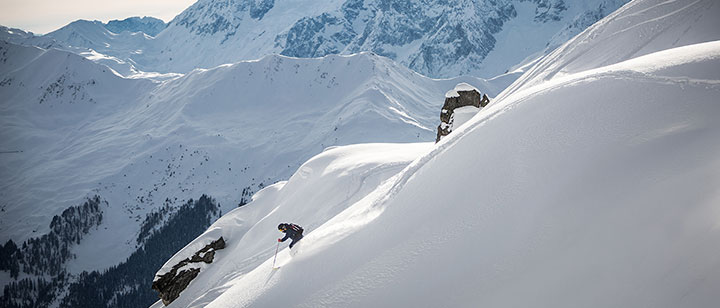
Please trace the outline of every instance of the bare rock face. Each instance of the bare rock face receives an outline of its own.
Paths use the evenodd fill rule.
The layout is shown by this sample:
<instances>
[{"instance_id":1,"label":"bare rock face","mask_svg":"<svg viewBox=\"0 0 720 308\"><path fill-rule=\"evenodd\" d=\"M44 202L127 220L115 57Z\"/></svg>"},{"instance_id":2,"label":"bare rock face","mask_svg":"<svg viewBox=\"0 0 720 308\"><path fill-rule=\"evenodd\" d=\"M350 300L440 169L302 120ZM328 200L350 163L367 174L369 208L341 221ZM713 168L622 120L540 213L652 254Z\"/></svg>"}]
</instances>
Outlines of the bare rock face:
<instances>
[{"instance_id":1,"label":"bare rock face","mask_svg":"<svg viewBox=\"0 0 720 308\"><path fill-rule=\"evenodd\" d=\"M459 126L466 121L459 123L455 118L456 114L455 113L456 109L469 106L475 107L478 111L489 103L489 99L486 94L481 94L476 88L466 83L459 83L454 89L447 92L446 95L445 101L440 114L441 123L438 128L436 143L440 141L442 137L447 136L455 127Z\"/></svg>"},{"instance_id":2,"label":"bare rock face","mask_svg":"<svg viewBox=\"0 0 720 308\"><path fill-rule=\"evenodd\" d=\"M180 294L200 272L200 268L192 267L193 263L198 263L202 262L208 264L213 262L216 250L225 248L225 241L221 236L219 239L207 245L192 256L183 260L174 266L166 273L157 277L152 285L152 289L158 291L164 305L168 305L180 296Z\"/></svg>"}]
</instances>

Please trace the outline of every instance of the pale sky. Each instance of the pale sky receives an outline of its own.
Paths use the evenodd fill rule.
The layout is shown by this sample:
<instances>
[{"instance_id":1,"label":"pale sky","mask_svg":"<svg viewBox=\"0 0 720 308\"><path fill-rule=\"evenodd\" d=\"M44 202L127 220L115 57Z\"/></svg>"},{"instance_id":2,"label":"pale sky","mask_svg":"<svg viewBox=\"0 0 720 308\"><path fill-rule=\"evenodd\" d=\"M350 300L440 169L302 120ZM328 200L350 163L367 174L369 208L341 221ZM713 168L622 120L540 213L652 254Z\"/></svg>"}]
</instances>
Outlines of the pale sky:
<instances>
[{"instance_id":1,"label":"pale sky","mask_svg":"<svg viewBox=\"0 0 720 308\"><path fill-rule=\"evenodd\" d=\"M98 20L105 22L115 19L122 19L134 16L152 16L168 22L174 17L198 0L0 0L0 25L32 32L36 34L44 34L57 29L77 19Z\"/></svg>"}]
</instances>

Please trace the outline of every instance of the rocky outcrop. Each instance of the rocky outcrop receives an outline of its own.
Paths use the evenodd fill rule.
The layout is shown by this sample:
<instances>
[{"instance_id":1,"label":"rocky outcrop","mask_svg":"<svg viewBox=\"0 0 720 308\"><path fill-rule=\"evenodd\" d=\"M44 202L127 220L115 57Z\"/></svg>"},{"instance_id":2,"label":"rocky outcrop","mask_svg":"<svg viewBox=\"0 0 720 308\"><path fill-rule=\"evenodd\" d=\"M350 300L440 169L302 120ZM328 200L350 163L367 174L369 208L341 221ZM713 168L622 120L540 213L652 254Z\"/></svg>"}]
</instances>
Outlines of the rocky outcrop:
<instances>
[{"instance_id":1,"label":"rocky outcrop","mask_svg":"<svg viewBox=\"0 0 720 308\"><path fill-rule=\"evenodd\" d=\"M447 136L455 127L459 126L466 121L456 121L455 116L456 109L469 106L474 107L479 111L479 109L484 107L489 103L489 99L486 94L481 94L476 88L466 83L459 83L454 89L447 92L446 95L445 101L440 114L441 123L438 127L436 143L440 141L442 137Z\"/></svg>"},{"instance_id":2,"label":"rocky outcrop","mask_svg":"<svg viewBox=\"0 0 720 308\"><path fill-rule=\"evenodd\" d=\"M112 20L105 24L104 25L105 28L114 33L121 33L125 31L133 33L138 32L142 32L151 36L155 36L166 28L167 24L162 20L152 17L144 16L146 17L132 17L121 20Z\"/></svg>"},{"instance_id":3,"label":"rocky outcrop","mask_svg":"<svg viewBox=\"0 0 720 308\"><path fill-rule=\"evenodd\" d=\"M180 294L200 272L199 266L193 266L193 263L204 263L208 264L213 262L216 250L225 249L225 242L222 236L219 239L207 245L192 256L183 260L177 264L169 271L164 274L157 276L153 282L152 289L158 291L163 304L167 306L172 302L179 297Z\"/></svg>"},{"instance_id":4,"label":"rocky outcrop","mask_svg":"<svg viewBox=\"0 0 720 308\"><path fill-rule=\"evenodd\" d=\"M446 77L470 73L479 65L495 46L496 40L494 35L501 30L504 23L517 15L515 7L508 3L490 4L486 2L471 0L435 1L423 2L384 0L344 0L339 10L324 12L315 16L307 16L297 20L289 30L278 34L275 38L275 46L281 48L280 54L294 57L313 58L338 53L354 53L369 51L392 59L424 75L432 77Z\"/></svg>"}]
</instances>

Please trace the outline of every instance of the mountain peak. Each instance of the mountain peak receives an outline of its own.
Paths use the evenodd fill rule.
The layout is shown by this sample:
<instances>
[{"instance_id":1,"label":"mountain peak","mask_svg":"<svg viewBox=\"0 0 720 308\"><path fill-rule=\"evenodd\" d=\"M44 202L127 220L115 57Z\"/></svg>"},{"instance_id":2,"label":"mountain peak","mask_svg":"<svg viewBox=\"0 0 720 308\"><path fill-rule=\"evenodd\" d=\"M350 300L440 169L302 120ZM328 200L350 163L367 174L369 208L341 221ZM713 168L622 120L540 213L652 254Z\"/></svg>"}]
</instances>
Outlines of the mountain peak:
<instances>
[{"instance_id":1,"label":"mountain peak","mask_svg":"<svg viewBox=\"0 0 720 308\"><path fill-rule=\"evenodd\" d=\"M168 40L164 52L174 54L174 59L185 57L178 53L177 38L184 37L180 44L201 48L221 45L238 51L232 54L235 60L228 59L228 55L209 49L205 52L218 56L211 58L232 62L253 55L273 53L305 58L370 51L390 58L416 71L431 77L448 77L469 74L489 77L498 75L527 56L526 52L498 64L497 56L485 61L493 52L501 54L507 53L505 49L516 49L542 51L559 29L576 33L583 29L566 25L595 6L616 7L621 4L611 0L588 0L570 3L562 0L506 1L495 2L479 0L454 0L443 2L368 0L336 0L325 2L321 5L312 5L303 0L276 3L270 0L241 1L231 0L205 0L196 3L174 19L164 35ZM536 38L508 45L504 43L497 47L497 41L514 32L504 26L511 21L524 24L533 31ZM181 66L190 61L198 62L188 58ZM180 34L190 32L190 36ZM520 54L513 50L512 54Z\"/></svg>"},{"instance_id":2,"label":"mountain peak","mask_svg":"<svg viewBox=\"0 0 720 308\"><path fill-rule=\"evenodd\" d=\"M84 48L116 58L118 62L129 63L140 71L166 73L185 73L197 68L210 68L223 64L255 59L270 54L280 54L293 57L311 58L337 54L351 54L368 51L387 57L421 74L436 78L470 75L488 78L502 74L511 67L531 56L537 57L623 4L627 0L587 0L570 2L562 0L542 0L524 1L452 0L439 2L412 0L400 1L378 0L332 0L320 2L307 0L279 1L269 0L202 0L195 3L173 19L166 27L160 20L135 18L103 24L99 22L79 21L72 24L71 34L66 27L47 35L69 50ZM142 31L148 38L129 35L113 36L105 31L117 33Z\"/></svg>"},{"instance_id":3,"label":"mountain peak","mask_svg":"<svg viewBox=\"0 0 720 308\"><path fill-rule=\"evenodd\" d=\"M197 35L213 35L220 32L236 34L235 31L246 17L258 20L261 20L268 11L273 8L275 0L202 0L195 3L172 20L169 24L183 27L188 29Z\"/></svg>"},{"instance_id":4,"label":"mountain peak","mask_svg":"<svg viewBox=\"0 0 720 308\"><path fill-rule=\"evenodd\" d=\"M136 32L142 32L151 36L156 36L160 32L166 28L165 22L153 17L146 16L142 17L130 17L123 20L111 20L103 26L110 31L116 33L120 33L126 31L133 33Z\"/></svg>"}]
</instances>

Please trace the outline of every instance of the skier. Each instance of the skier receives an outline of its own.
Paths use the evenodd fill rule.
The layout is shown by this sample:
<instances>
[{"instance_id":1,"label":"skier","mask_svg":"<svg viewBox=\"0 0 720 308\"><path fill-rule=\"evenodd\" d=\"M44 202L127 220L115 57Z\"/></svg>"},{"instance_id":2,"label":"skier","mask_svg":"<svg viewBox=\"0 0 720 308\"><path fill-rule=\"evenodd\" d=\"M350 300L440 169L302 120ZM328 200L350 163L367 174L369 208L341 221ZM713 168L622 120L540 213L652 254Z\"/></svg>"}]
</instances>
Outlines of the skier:
<instances>
[{"instance_id":1,"label":"skier","mask_svg":"<svg viewBox=\"0 0 720 308\"><path fill-rule=\"evenodd\" d=\"M278 238L278 242L285 242L288 238L293 239L289 246L291 249L299 241L303 238L303 228L295 224L291 223L282 223L278 225L278 230L285 233L285 238Z\"/></svg>"}]
</instances>

